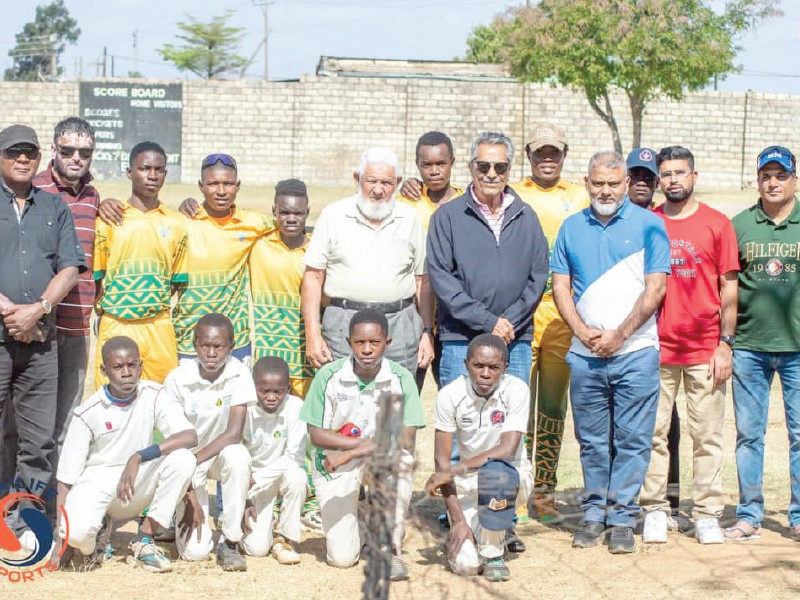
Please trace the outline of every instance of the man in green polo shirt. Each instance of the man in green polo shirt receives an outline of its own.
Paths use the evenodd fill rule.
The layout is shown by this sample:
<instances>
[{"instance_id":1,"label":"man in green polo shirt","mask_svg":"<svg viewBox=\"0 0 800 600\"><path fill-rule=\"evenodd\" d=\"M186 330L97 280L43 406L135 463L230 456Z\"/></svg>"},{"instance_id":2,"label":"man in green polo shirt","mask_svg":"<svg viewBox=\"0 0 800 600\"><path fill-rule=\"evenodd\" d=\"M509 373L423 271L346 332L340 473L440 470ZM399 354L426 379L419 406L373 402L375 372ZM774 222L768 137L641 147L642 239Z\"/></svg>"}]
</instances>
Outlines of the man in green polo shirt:
<instances>
[{"instance_id":1,"label":"man in green polo shirt","mask_svg":"<svg viewBox=\"0 0 800 600\"><path fill-rule=\"evenodd\" d=\"M764 511L762 488L765 436L768 415L770 386L776 372L781 381L789 440L791 495L788 514L791 537L800 541L800 211L796 197L797 181L795 156L785 147L771 146L759 153L757 165L760 201L732 219L737 236L740 262L737 331L733 355L733 395L737 431L736 458L740 494L736 524L726 529L726 538L739 541L758 538Z\"/></svg>"}]
</instances>

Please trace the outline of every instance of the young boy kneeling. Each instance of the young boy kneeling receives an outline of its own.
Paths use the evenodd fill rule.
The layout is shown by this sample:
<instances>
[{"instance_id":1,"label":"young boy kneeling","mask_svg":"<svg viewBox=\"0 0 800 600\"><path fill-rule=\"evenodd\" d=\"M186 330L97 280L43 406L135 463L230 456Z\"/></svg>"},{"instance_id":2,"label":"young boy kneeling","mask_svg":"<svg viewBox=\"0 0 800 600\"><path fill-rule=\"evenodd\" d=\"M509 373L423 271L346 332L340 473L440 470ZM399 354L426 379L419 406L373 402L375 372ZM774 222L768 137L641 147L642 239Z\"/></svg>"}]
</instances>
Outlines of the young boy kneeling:
<instances>
[{"instance_id":1,"label":"young boy kneeling","mask_svg":"<svg viewBox=\"0 0 800 600\"><path fill-rule=\"evenodd\" d=\"M348 342L352 352L350 356L326 364L317 372L304 402L300 417L307 423L311 442L314 447L313 477L319 501L329 564L339 567L349 567L358 562L362 543L357 513L359 496L364 469L363 458L374 450L378 399L382 393L398 394L404 397L403 426L399 442L403 452L401 468L397 478L397 510L392 538L393 548L391 580L407 579L407 568L401 557L405 515L411 498L413 470L413 445L417 428L425 427L424 416L414 377L403 366L384 358L385 349L391 342L388 332L388 321L384 314L374 309L365 309L356 313L350 321Z\"/></svg>"},{"instance_id":2,"label":"young boy kneeling","mask_svg":"<svg viewBox=\"0 0 800 600\"><path fill-rule=\"evenodd\" d=\"M110 381L75 410L67 432L57 471L58 492L59 538L69 544L61 560L61 565L80 562L75 550L84 556L83 568L98 567L96 539L106 515L119 521L134 518L145 508L149 509L136 537L128 544L132 554L128 561L149 571L163 572L172 570L171 562L153 543L153 535L162 528L168 527L177 505L187 489L196 465L195 457L189 449L197 444L197 435L180 406L161 385L139 379L142 365L137 344L127 336L110 338L103 346L101 371ZM154 428L166 436L160 444L153 444ZM62 505L66 512L69 530L61 518Z\"/></svg>"},{"instance_id":3,"label":"young boy kneeling","mask_svg":"<svg viewBox=\"0 0 800 600\"><path fill-rule=\"evenodd\" d=\"M295 564L300 562L300 557L290 543L300 541L300 523L301 511L307 492L307 476L303 468L307 436L305 423L298 418L304 402L299 398L289 394L290 375L287 363L281 358L269 356L259 359L254 366L253 375L258 403L248 409L244 443L251 456L251 485L245 510L243 526L245 533L242 543L245 553L252 556L266 556L271 550L280 564ZM277 496L281 497L280 517L277 526L277 535L273 541L273 507Z\"/></svg>"}]
</instances>

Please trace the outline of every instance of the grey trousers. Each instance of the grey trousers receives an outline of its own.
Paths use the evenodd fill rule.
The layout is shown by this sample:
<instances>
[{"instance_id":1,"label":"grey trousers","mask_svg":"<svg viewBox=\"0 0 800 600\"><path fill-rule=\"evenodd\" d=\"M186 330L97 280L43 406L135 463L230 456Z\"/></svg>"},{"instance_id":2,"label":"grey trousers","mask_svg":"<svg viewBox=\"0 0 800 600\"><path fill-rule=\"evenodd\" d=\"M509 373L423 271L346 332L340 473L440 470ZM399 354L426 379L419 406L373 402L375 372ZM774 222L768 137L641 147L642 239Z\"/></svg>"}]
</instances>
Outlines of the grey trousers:
<instances>
[{"instance_id":1,"label":"grey trousers","mask_svg":"<svg viewBox=\"0 0 800 600\"><path fill-rule=\"evenodd\" d=\"M423 323L415 305L411 305L400 311L386 315L389 325L389 336L393 339L386 350L385 357L401 364L413 374L417 371L417 355L423 330ZM334 306L327 306L324 311L321 325L322 335L335 360L351 354L351 349L347 342L350 318L358 311Z\"/></svg>"}]
</instances>

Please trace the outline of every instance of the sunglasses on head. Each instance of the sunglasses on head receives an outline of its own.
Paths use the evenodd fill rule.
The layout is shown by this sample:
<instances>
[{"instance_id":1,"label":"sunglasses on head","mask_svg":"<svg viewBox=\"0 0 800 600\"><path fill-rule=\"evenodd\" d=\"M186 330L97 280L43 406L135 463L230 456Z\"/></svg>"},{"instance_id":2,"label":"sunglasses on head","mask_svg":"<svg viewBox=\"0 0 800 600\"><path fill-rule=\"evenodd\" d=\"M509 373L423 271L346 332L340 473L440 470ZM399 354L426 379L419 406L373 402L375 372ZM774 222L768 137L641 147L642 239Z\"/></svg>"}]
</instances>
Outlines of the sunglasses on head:
<instances>
[{"instance_id":1,"label":"sunglasses on head","mask_svg":"<svg viewBox=\"0 0 800 600\"><path fill-rule=\"evenodd\" d=\"M475 164L478 171L483 174L487 174L493 166L496 174L501 175L505 174L508 170L511 165L507 162L499 162L479 161L475 161Z\"/></svg>"},{"instance_id":2,"label":"sunglasses on head","mask_svg":"<svg viewBox=\"0 0 800 600\"><path fill-rule=\"evenodd\" d=\"M2 151L5 157L9 159L16 160L20 158L20 156L24 154L29 160L35 160L39 158L40 154L40 149L30 146L13 146Z\"/></svg>"},{"instance_id":3,"label":"sunglasses on head","mask_svg":"<svg viewBox=\"0 0 800 600\"><path fill-rule=\"evenodd\" d=\"M80 158L85 160L91 158L93 154L94 148L80 148L69 146L57 146L58 152L62 158L72 158L77 150Z\"/></svg>"},{"instance_id":4,"label":"sunglasses on head","mask_svg":"<svg viewBox=\"0 0 800 600\"><path fill-rule=\"evenodd\" d=\"M203 159L201 167L203 169L221 163L226 166L237 170L237 164L234 158L227 154L219 153L215 153L209 155Z\"/></svg>"}]
</instances>

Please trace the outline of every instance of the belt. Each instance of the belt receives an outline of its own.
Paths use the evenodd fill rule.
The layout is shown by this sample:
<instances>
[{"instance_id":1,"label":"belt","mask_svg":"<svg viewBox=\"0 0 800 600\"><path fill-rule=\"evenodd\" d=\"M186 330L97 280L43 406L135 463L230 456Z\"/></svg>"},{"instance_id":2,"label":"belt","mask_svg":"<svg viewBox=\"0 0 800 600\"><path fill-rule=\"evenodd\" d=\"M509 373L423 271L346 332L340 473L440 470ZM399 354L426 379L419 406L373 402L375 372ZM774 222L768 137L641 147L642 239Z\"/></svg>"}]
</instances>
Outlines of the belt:
<instances>
[{"instance_id":1,"label":"belt","mask_svg":"<svg viewBox=\"0 0 800 600\"><path fill-rule=\"evenodd\" d=\"M396 313L414 304L414 297L391 302L363 302L355 301L339 298L329 298L329 305L349 310L354 310L373 309L386 314Z\"/></svg>"}]
</instances>

